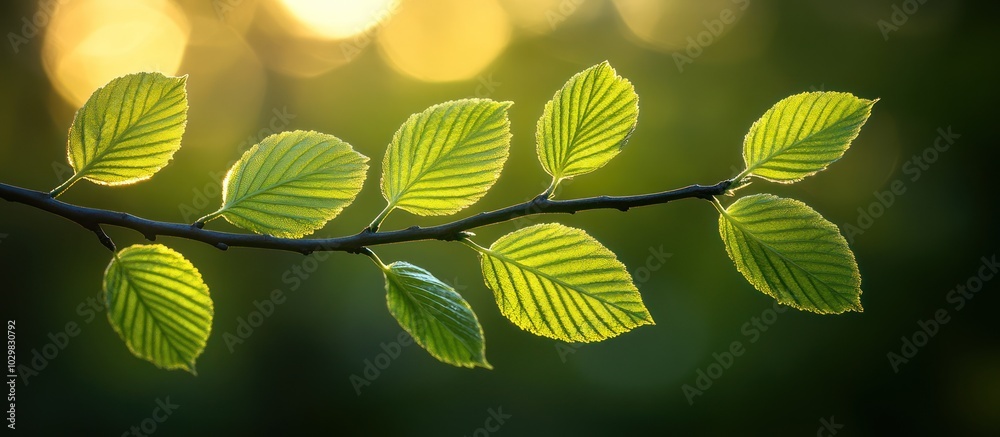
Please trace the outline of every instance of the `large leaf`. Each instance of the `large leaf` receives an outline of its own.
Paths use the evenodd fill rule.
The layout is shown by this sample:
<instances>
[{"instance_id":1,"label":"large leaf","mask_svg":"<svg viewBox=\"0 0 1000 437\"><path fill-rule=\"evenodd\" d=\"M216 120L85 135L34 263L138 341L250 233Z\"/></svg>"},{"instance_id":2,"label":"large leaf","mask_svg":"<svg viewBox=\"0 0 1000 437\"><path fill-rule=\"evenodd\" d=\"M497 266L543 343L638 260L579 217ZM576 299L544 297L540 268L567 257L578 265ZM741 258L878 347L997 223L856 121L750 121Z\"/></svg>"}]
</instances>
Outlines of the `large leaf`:
<instances>
[{"instance_id":1,"label":"large leaf","mask_svg":"<svg viewBox=\"0 0 1000 437\"><path fill-rule=\"evenodd\" d=\"M766 112L751 128L744 140L743 155L747 167L742 176L752 175L776 182L792 183L823 170L830 164L839 159L857 136L862 126L868 118L875 101L858 98L848 93L832 92L811 92L796 95L783 99Z\"/></svg>"},{"instance_id":2,"label":"large leaf","mask_svg":"<svg viewBox=\"0 0 1000 437\"><path fill-rule=\"evenodd\" d=\"M486 283L493 291L502 314L523 329L538 335L570 342L592 342L610 338L641 325L654 323L643 303L640 295L625 267L612 252L582 230L555 224L541 224L515 231L500 238L488 249L482 249L481 265Z\"/></svg>"},{"instance_id":3,"label":"large leaf","mask_svg":"<svg viewBox=\"0 0 1000 437\"><path fill-rule=\"evenodd\" d=\"M478 201L496 181L508 156L511 136L508 115L511 102L500 102L484 99L465 99L435 105L420 113L410 116L394 135L383 160L382 191L388 202L387 212L393 208L400 208L415 214L427 216L452 214Z\"/></svg>"},{"instance_id":4,"label":"large leaf","mask_svg":"<svg viewBox=\"0 0 1000 437\"><path fill-rule=\"evenodd\" d=\"M68 147L68 161L76 173L52 193L57 195L81 178L103 185L128 184L147 179L166 165L180 146L186 123L188 106L185 87L186 77L167 77L159 73L135 73L114 79L94 93L77 113L69 132Z\"/></svg>"},{"instance_id":5,"label":"large leaf","mask_svg":"<svg viewBox=\"0 0 1000 437\"><path fill-rule=\"evenodd\" d=\"M545 106L543 114L537 124L536 136L538 156L543 167L556 181L590 172L602 167L618 154L628 140L636 125L638 116L638 97L629 81L617 75L614 69L605 61L573 76L554 96Z\"/></svg>"},{"instance_id":6,"label":"large leaf","mask_svg":"<svg viewBox=\"0 0 1000 437\"><path fill-rule=\"evenodd\" d=\"M841 313L848 310L863 311L860 301L860 275L854 256L845 240L836 227L804 203L767 194L759 194L741 198L724 210L720 209L719 230L729 255L745 278L758 290L773 297L782 304L819 313Z\"/></svg>"},{"instance_id":7,"label":"large leaf","mask_svg":"<svg viewBox=\"0 0 1000 437\"><path fill-rule=\"evenodd\" d=\"M165 369L182 369L195 374L195 361L204 349L210 333L214 311L208 288L197 269L180 254L162 245L134 245L119 252L105 271L103 285L109 321L134 355Z\"/></svg>"},{"instance_id":8,"label":"large leaf","mask_svg":"<svg viewBox=\"0 0 1000 437\"><path fill-rule=\"evenodd\" d=\"M258 233L289 238L299 238L322 227L352 202L361 189L366 176L368 158L357 152L347 143L333 136L311 131L292 131L269 136L248 150L231 168L225 178L222 208L202 220L221 216L234 225Z\"/></svg>"},{"instance_id":9,"label":"large leaf","mask_svg":"<svg viewBox=\"0 0 1000 437\"><path fill-rule=\"evenodd\" d=\"M486 361L483 331L469 304L450 286L442 282L425 270L405 262L395 262L384 268L388 308L403 328L434 357L443 362L462 367L493 367Z\"/></svg>"}]
</instances>

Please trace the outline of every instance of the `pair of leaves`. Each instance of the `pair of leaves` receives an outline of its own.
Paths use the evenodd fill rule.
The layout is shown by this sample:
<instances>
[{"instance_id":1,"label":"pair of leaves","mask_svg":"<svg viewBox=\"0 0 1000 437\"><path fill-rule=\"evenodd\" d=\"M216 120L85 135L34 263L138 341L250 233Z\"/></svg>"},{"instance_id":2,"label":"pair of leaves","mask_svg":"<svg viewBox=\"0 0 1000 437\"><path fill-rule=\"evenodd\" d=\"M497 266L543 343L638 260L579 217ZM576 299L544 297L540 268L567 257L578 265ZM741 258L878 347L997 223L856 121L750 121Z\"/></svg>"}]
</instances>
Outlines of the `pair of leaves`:
<instances>
[{"instance_id":1,"label":"pair of leaves","mask_svg":"<svg viewBox=\"0 0 1000 437\"><path fill-rule=\"evenodd\" d=\"M540 336L571 342L593 342L613 337L639 326L654 323L625 267L613 253L582 230L555 224L541 224L519 230L500 238L488 249L467 242L481 254L482 271L487 285L493 291L501 313L519 327ZM398 262L382 267L386 279L387 301L390 312L407 332L434 357L443 362L462 367L491 367L486 359L482 328L468 303L453 289L423 269L404 262Z\"/></svg>"},{"instance_id":2,"label":"pair of leaves","mask_svg":"<svg viewBox=\"0 0 1000 437\"><path fill-rule=\"evenodd\" d=\"M381 188L388 205L370 227L375 231L387 214L397 207L421 216L450 215L468 207L483 197L496 181L509 153L510 137L508 109L512 103L478 99L466 99L436 105L410 117L394 135L384 158ZM546 105L537 125L536 136L538 157L544 169L553 177L552 190L560 180L591 172L602 167L620 152L636 126L638 114L638 98L631 83L619 76L606 61L573 76Z\"/></svg>"},{"instance_id":3,"label":"pair of leaves","mask_svg":"<svg viewBox=\"0 0 1000 437\"><path fill-rule=\"evenodd\" d=\"M203 218L201 222L220 216L236 225L254 232L283 237L300 237L320 228L354 200L364 183L368 158L354 151L350 145L333 136L310 131L293 131L269 136L248 150L230 169L223 184L223 204L219 210ZM114 79L94 93L78 112L70 129L67 154L75 174L51 193L57 196L82 178L103 185L131 184L147 179L165 166L179 148L187 119L186 77L167 77L159 73L136 73Z\"/></svg>"},{"instance_id":4,"label":"pair of leaves","mask_svg":"<svg viewBox=\"0 0 1000 437\"><path fill-rule=\"evenodd\" d=\"M727 208L715 203L720 211L719 231L730 257L744 276L754 287L785 305L820 313L841 313L848 310L863 311L860 301L860 274L854 256L837 227L804 203L771 195L753 195L739 199ZM781 183L793 183L822 170L842 156L867 120L875 101L861 99L847 93L813 92L787 97L767 111L751 128L744 141L743 152L746 168L734 182L743 185L746 177L753 176Z\"/></svg>"},{"instance_id":5,"label":"pair of leaves","mask_svg":"<svg viewBox=\"0 0 1000 437\"><path fill-rule=\"evenodd\" d=\"M167 77L159 73L136 73L117 78L95 91L76 115L68 135L67 158L75 173L50 194L56 197L78 181L85 179L101 185L124 185L146 180L167 165L180 146L187 119L186 77ZM203 351L210 332L214 311L208 288L197 269L180 254L162 245L135 245L117 252L104 273L103 288L108 320L133 354L166 369L183 369L195 374L195 360Z\"/></svg>"}]
</instances>

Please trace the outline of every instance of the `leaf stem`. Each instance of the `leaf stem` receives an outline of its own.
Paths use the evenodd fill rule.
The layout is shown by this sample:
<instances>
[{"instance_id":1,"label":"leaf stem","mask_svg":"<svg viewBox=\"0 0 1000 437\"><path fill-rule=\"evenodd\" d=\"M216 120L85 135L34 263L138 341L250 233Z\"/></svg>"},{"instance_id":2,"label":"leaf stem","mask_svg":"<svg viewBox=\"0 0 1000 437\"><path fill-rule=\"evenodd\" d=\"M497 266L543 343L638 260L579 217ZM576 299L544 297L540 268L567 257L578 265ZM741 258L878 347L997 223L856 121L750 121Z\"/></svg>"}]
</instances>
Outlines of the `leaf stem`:
<instances>
[{"instance_id":1,"label":"leaf stem","mask_svg":"<svg viewBox=\"0 0 1000 437\"><path fill-rule=\"evenodd\" d=\"M551 199L554 193L562 179L561 178L553 177L552 181L548 187L538 196L547 199Z\"/></svg>"},{"instance_id":2,"label":"leaf stem","mask_svg":"<svg viewBox=\"0 0 1000 437\"><path fill-rule=\"evenodd\" d=\"M382 223L395 206L390 202L375 218L371 223L368 228L369 232L377 232Z\"/></svg>"},{"instance_id":3,"label":"leaf stem","mask_svg":"<svg viewBox=\"0 0 1000 437\"><path fill-rule=\"evenodd\" d=\"M49 194L49 197L56 198L81 179L79 175L81 173L74 173L74 175L52 190Z\"/></svg>"},{"instance_id":4,"label":"leaf stem","mask_svg":"<svg viewBox=\"0 0 1000 437\"><path fill-rule=\"evenodd\" d=\"M459 240L462 243L476 251L483 254L487 254L490 253L490 250L479 245L470 239L471 238L466 237Z\"/></svg>"},{"instance_id":5,"label":"leaf stem","mask_svg":"<svg viewBox=\"0 0 1000 437\"><path fill-rule=\"evenodd\" d=\"M370 259L384 272L388 272L389 268L381 260L370 248L366 247L361 247L357 252L361 254L365 255Z\"/></svg>"},{"instance_id":6,"label":"leaf stem","mask_svg":"<svg viewBox=\"0 0 1000 437\"><path fill-rule=\"evenodd\" d=\"M713 205L718 210L720 214L725 215L727 215L725 209L721 204L717 198L718 197L712 196L711 201Z\"/></svg>"},{"instance_id":7,"label":"leaf stem","mask_svg":"<svg viewBox=\"0 0 1000 437\"><path fill-rule=\"evenodd\" d=\"M198 228L203 228L204 224L213 220L219 217L223 212L222 208L212 213L206 215L202 217L195 221L193 225Z\"/></svg>"}]
</instances>

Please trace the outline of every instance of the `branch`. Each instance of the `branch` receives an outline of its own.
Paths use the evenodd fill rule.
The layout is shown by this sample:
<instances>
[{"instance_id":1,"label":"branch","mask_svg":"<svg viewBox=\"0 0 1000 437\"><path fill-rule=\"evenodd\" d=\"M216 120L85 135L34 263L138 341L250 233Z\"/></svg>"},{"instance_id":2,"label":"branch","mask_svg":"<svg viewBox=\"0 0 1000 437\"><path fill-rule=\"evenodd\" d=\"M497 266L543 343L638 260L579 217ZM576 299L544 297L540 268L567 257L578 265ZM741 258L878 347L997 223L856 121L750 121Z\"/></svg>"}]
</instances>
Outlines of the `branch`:
<instances>
[{"instance_id":1,"label":"branch","mask_svg":"<svg viewBox=\"0 0 1000 437\"><path fill-rule=\"evenodd\" d=\"M386 232L372 232L366 229L354 235L334 238L316 239L289 239L253 234L243 234L205 230L194 225L150 220L125 213L79 206L59 201L47 193L0 183L0 197L11 202L21 203L66 218L97 234L102 244L114 251L114 245L101 228L101 224L133 229L152 242L159 235L183 238L206 243L222 250L232 247L247 247L290 251L307 254L317 251L339 251L362 254L368 246L423 240L453 241L466 238L469 230L532 215L559 213L568 213L596 209L614 209L625 211L631 208L665 203L686 198L711 199L726 192L733 181L727 180L709 186L693 185L671 191L631 196L603 196L566 200L551 200L543 195L519 204L431 227L414 227Z\"/></svg>"}]
</instances>

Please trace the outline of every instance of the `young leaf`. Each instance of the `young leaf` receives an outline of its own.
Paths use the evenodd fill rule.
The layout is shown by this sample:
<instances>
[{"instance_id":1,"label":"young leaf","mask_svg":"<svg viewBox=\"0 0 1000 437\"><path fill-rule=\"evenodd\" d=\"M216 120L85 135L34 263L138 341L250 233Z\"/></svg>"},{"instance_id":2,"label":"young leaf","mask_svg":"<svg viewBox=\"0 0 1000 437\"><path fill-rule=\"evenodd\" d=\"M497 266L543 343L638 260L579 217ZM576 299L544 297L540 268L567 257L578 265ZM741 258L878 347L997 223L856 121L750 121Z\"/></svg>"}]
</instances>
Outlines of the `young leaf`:
<instances>
[{"instance_id":1,"label":"young leaf","mask_svg":"<svg viewBox=\"0 0 1000 437\"><path fill-rule=\"evenodd\" d=\"M501 313L521 328L538 335L569 342L589 342L607 339L642 325L654 323L643 303L640 295L625 267L612 252L582 230L555 224L541 224L515 231L500 238L488 249L480 248L483 274L489 288L493 290Z\"/></svg>"},{"instance_id":2,"label":"young leaf","mask_svg":"<svg viewBox=\"0 0 1000 437\"><path fill-rule=\"evenodd\" d=\"M223 185L223 204L219 210L203 218L202 222L221 216L234 225L257 233L289 238L299 238L322 227L353 201L362 188L368 167L368 158L357 152L347 143L333 136L312 131L291 131L269 136L245 152L227 173Z\"/></svg>"},{"instance_id":3,"label":"young leaf","mask_svg":"<svg viewBox=\"0 0 1000 437\"><path fill-rule=\"evenodd\" d=\"M850 310L863 311L860 301L860 275L854 256L845 240L836 227L804 203L767 194L758 194L741 198L725 209L720 208L719 230L729 255L745 278L758 290L776 299L779 303L801 309L823 314L840 313Z\"/></svg>"},{"instance_id":4,"label":"young leaf","mask_svg":"<svg viewBox=\"0 0 1000 437\"><path fill-rule=\"evenodd\" d=\"M162 245L133 245L117 253L104 273L103 287L109 322L134 355L165 369L182 369L195 374L195 361L204 349L210 333L214 311L208 288L197 269L180 254Z\"/></svg>"},{"instance_id":5,"label":"young leaf","mask_svg":"<svg viewBox=\"0 0 1000 437\"><path fill-rule=\"evenodd\" d=\"M395 207L423 216L452 214L478 201L496 181L508 156L511 136L508 115L511 102L500 102L484 99L465 99L435 105L420 113L410 116L394 135L384 157L381 190L389 204L380 219Z\"/></svg>"},{"instance_id":6,"label":"young leaf","mask_svg":"<svg viewBox=\"0 0 1000 437\"><path fill-rule=\"evenodd\" d=\"M744 141L743 154L747 168L738 179L751 175L775 182L792 183L823 170L830 164L840 158L860 132L861 127L867 120L876 101L861 99L847 93L831 92L811 92L791 96L777 103L753 124Z\"/></svg>"},{"instance_id":7,"label":"young leaf","mask_svg":"<svg viewBox=\"0 0 1000 437\"><path fill-rule=\"evenodd\" d=\"M69 132L67 159L76 174L53 191L53 195L59 194L81 178L102 185L119 185L133 183L147 179L165 166L179 148L186 123L187 112L186 77L167 77L159 73L134 73L114 79L94 93L77 113Z\"/></svg>"},{"instance_id":8,"label":"young leaf","mask_svg":"<svg viewBox=\"0 0 1000 437\"><path fill-rule=\"evenodd\" d=\"M405 262L395 262L383 269L385 275L388 307L391 313L405 330L436 359L455 366L471 368L477 366L492 369L491 365L486 361L483 331L469 304L450 286L442 282L425 270Z\"/></svg>"},{"instance_id":9,"label":"young leaf","mask_svg":"<svg viewBox=\"0 0 1000 437\"><path fill-rule=\"evenodd\" d=\"M618 154L628 140L636 125L638 116L638 97L629 81L617 75L614 69L605 61L573 76L554 96L545 106L543 114L537 124L536 137L539 160L546 172L553 176L554 184L562 179L588 173L602 167Z\"/></svg>"}]
</instances>

